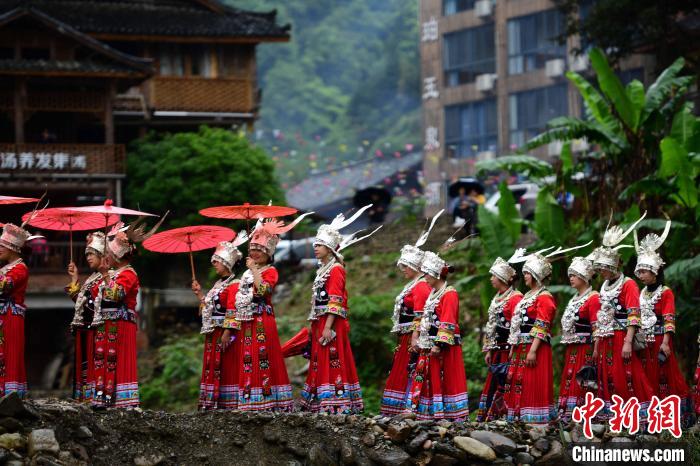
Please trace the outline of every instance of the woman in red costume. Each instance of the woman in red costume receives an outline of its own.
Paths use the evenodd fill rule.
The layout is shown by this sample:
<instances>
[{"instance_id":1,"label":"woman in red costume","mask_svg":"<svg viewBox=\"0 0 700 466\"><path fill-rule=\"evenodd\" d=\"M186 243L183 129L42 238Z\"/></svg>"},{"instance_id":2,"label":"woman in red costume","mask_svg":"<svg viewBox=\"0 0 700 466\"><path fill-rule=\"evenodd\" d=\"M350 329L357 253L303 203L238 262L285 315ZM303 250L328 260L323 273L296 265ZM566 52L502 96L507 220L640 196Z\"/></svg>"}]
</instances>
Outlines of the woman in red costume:
<instances>
[{"instance_id":1,"label":"woman in red costume","mask_svg":"<svg viewBox=\"0 0 700 466\"><path fill-rule=\"evenodd\" d=\"M433 252L426 251L421 266L421 270L432 289L417 323L418 337L415 351L419 352L418 359L410 376L409 388L411 408L420 420L441 419L457 422L467 420L469 414L467 384L464 367L459 324L459 297L455 289L447 284L446 280L449 268L443 259Z\"/></svg>"},{"instance_id":2,"label":"woman in red costume","mask_svg":"<svg viewBox=\"0 0 700 466\"><path fill-rule=\"evenodd\" d=\"M568 269L568 274L571 286L577 291L576 295L570 299L562 316L562 331L561 344L566 345L563 370L561 376L558 409L560 420L565 423L569 422L574 408L583 404L585 400L585 393L592 390L595 395L597 390L596 379L587 379L583 377L576 377L584 365L594 369L598 356L596 347L598 343L593 343L592 330L596 323L597 315L600 308L600 302L598 292L592 289L590 282L594 274L593 263L589 258L575 257Z\"/></svg>"},{"instance_id":3,"label":"woman in red costume","mask_svg":"<svg viewBox=\"0 0 700 466\"><path fill-rule=\"evenodd\" d=\"M292 390L281 349L272 301L273 292L278 280L278 272L272 264L274 253L279 240L279 235L292 229L305 216L301 216L288 226L276 220L258 222L251 236L249 247L249 256L246 260L247 271L241 277L237 292L229 295L226 318L224 324L225 331L222 338L225 345L231 334L236 337L238 348L238 409L249 411L263 410L276 411L291 411L293 407Z\"/></svg>"},{"instance_id":4,"label":"woman in red costume","mask_svg":"<svg viewBox=\"0 0 700 466\"><path fill-rule=\"evenodd\" d=\"M322 225L318 230L314 243L314 252L320 264L312 287L311 310L308 318L311 322L311 340L310 363L306 381L301 396L301 405L303 409L313 412L338 413L359 413L363 411L362 395L349 339L348 305L343 258L340 251L351 244L365 238L344 240L339 231L357 219L370 205L362 208L347 221L341 213L328 225Z\"/></svg>"},{"instance_id":5,"label":"woman in red costume","mask_svg":"<svg viewBox=\"0 0 700 466\"><path fill-rule=\"evenodd\" d=\"M136 244L153 235L164 219L165 215L155 227L145 234L141 218L127 227L121 222L117 223L108 235L106 261L111 270L103 275L95 301L95 310L92 326L95 330L94 356L95 384L95 396L93 400L93 407L114 407L121 408L138 407L139 403L136 338L137 326L136 302L140 284L136 271L131 267L130 262L136 250Z\"/></svg>"},{"instance_id":6,"label":"woman in red costume","mask_svg":"<svg viewBox=\"0 0 700 466\"><path fill-rule=\"evenodd\" d=\"M234 265L242 256L237 247L248 239L244 231L232 242L220 242L211 258L212 265L219 278L205 296L202 294L200 285L195 279L192 284L192 289L200 302L200 313L202 320L201 334L205 335L202 372L198 407L202 410L213 409L229 410L238 408L238 392L239 344L229 330L225 338L223 335L226 331L223 326L230 296L237 294L239 283L232 272Z\"/></svg>"},{"instance_id":7,"label":"woman in red costume","mask_svg":"<svg viewBox=\"0 0 700 466\"><path fill-rule=\"evenodd\" d=\"M94 396L95 390L94 355L94 330L91 326L93 319L95 301L102 278L102 274L107 272L106 264L103 260L105 249L105 236L103 232L96 232L88 235L85 256L89 267L93 272L81 285L79 281L78 270L75 263L71 262L68 267L68 274L72 280L64 289L75 303L74 310L74 316L71 325L75 337L74 356L74 390L73 395L76 400L91 402Z\"/></svg>"},{"instance_id":8,"label":"woman in red costume","mask_svg":"<svg viewBox=\"0 0 700 466\"><path fill-rule=\"evenodd\" d=\"M27 393L26 375L24 353L25 342L24 319L26 308L24 302L29 276L28 269L21 256L21 252L27 240L31 238L28 232L21 227L9 223L4 225L0 240L0 262L5 264L0 270L0 397L15 392L22 398L26 397Z\"/></svg>"},{"instance_id":9,"label":"woman in red costume","mask_svg":"<svg viewBox=\"0 0 700 466\"><path fill-rule=\"evenodd\" d=\"M417 334L414 321L419 318L426 300L431 291L431 287L426 282L420 269L420 265L424 254L420 248L427 240L429 234L438 218L444 211L440 211L433 219L429 229L421 235L415 245L405 245L402 249L397 265L405 277L409 281L395 300L394 311L392 317L392 333L396 333L398 337L398 344L394 352L394 357L392 365L383 395L380 411L382 415L391 416L409 410L410 406L407 388L408 380L408 368L413 355L417 356L412 347L417 344Z\"/></svg>"},{"instance_id":10,"label":"woman in red costume","mask_svg":"<svg viewBox=\"0 0 700 466\"><path fill-rule=\"evenodd\" d=\"M553 382L551 336L551 326L554 320L556 311L556 302L546 287L546 282L553 269L548 259L539 252L522 257L523 249L508 261L512 263L525 261L523 268L523 279L529 290L515 308L512 317L508 342L511 346L510 368L507 375L504 396L508 410L507 421L519 420L531 424L546 424L556 419L556 412L553 401Z\"/></svg>"},{"instance_id":11,"label":"woman in red costume","mask_svg":"<svg viewBox=\"0 0 700 466\"><path fill-rule=\"evenodd\" d=\"M516 271L509 263L499 257L494 262L490 269L492 286L498 291L493 298L488 310L488 319L485 330L482 350L485 354L485 361L489 370L479 402L479 408L476 420L482 422L493 420L505 415L506 411L503 396L505 377L506 372L510 351L510 346L508 342L510 323L515 306L519 303L523 295L513 287L516 276Z\"/></svg>"},{"instance_id":12,"label":"woman in red costume","mask_svg":"<svg viewBox=\"0 0 700 466\"><path fill-rule=\"evenodd\" d=\"M637 260L635 273L644 285L639 297L639 303L643 329L647 337L648 351L646 361L643 361L647 376L656 396L661 400L671 395L677 395L680 399L682 416L687 418L691 412L690 405L689 388L680 370L673 344L673 337L675 333L675 299L672 290L663 284L663 273L662 268L665 263L657 252L667 237L671 226L671 221L669 220L661 237L652 232L639 242L634 231Z\"/></svg>"},{"instance_id":13,"label":"woman in red costume","mask_svg":"<svg viewBox=\"0 0 700 466\"><path fill-rule=\"evenodd\" d=\"M625 402L634 396L640 404L640 420L644 421L647 416L648 404L654 392L645 372L640 358L633 346L635 335L642 325L639 306L639 290L634 280L625 277L620 271L619 245L644 217L642 217L625 232L618 226L608 227L603 237L603 245L594 251L594 268L605 280L601 287L600 296L601 309L598 313L594 337L600 340L599 345L597 370L598 380L598 395L605 403L605 407L597 417L602 420L612 417L612 395L619 395ZM642 335L641 342L646 338Z\"/></svg>"}]
</instances>

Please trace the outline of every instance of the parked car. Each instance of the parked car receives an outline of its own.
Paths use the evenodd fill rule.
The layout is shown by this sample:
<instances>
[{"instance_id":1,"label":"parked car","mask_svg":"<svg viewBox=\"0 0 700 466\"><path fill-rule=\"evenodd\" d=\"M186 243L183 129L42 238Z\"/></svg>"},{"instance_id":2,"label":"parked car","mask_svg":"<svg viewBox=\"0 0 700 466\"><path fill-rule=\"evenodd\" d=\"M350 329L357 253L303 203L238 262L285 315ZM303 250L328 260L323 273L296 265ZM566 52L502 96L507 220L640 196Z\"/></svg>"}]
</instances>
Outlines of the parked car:
<instances>
[{"instance_id":1,"label":"parked car","mask_svg":"<svg viewBox=\"0 0 700 466\"><path fill-rule=\"evenodd\" d=\"M534 183L522 183L518 184L507 185L515 197L516 206L522 218L530 220L534 218L536 199L540 189L538 185ZM484 206L486 209L494 213L498 213L498 202L501 196L500 191L495 191L487 200Z\"/></svg>"}]
</instances>

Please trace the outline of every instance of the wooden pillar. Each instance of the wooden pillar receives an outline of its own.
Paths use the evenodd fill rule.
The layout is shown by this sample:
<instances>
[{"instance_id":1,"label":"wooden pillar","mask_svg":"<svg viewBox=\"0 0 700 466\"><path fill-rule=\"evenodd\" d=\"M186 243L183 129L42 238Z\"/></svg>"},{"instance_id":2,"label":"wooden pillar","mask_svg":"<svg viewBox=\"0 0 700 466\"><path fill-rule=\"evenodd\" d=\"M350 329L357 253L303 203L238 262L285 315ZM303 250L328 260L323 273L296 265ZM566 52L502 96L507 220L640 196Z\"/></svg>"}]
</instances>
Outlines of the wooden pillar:
<instances>
[{"instance_id":1,"label":"wooden pillar","mask_svg":"<svg viewBox=\"0 0 700 466\"><path fill-rule=\"evenodd\" d=\"M114 81L110 80L108 84L106 97L104 118L105 130L105 144L114 144L114 131L113 108L114 100L116 93L116 86Z\"/></svg>"},{"instance_id":2,"label":"wooden pillar","mask_svg":"<svg viewBox=\"0 0 700 466\"><path fill-rule=\"evenodd\" d=\"M26 80L23 78L16 78L15 82L14 105L15 140L15 143L20 144L25 142L24 124L25 120L24 108L26 100Z\"/></svg>"}]
</instances>

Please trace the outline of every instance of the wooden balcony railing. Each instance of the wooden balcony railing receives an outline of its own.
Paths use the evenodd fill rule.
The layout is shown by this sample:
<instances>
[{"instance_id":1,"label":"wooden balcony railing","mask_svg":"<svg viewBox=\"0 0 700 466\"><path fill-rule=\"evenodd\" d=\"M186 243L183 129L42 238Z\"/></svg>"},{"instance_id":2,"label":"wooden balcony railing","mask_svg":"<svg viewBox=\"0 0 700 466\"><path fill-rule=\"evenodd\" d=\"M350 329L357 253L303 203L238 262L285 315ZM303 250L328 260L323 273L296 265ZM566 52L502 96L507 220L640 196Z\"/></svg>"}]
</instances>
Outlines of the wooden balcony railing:
<instances>
[{"instance_id":1,"label":"wooden balcony railing","mask_svg":"<svg viewBox=\"0 0 700 466\"><path fill-rule=\"evenodd\" d=\"M65 272L70 261L70 246L68 241L49 241L44 244L35 244L29 243L32 252L27 260L29 266L32 273L36 274L49 273L58 273ZM84 253L85 247L85 243L80 241L74 241L73 246L73 259L81 273L86 274L88 267ZM79 233L74 233L75 237L85 237Z\"/></svg>"},{"instance_id":2,"label":"wooden balcony railing","mask_svg":"<svg viewBox=\"0 0 700 466\"><path fill-rule=\"evenodd\" d=\"M105 144L18 144L0 143L0 173L20 174L25 173L38 174L42 173L51 174L55 173L82 174L122 175L126 173L126 159L125 146L120 144L115 145Z\"/></svg>"},{"instance_id":3,"label":"wooden balcony railing","mask_svg":"<svg viewBox=\"0 0 700 466\"><path fill-rule=\"evenodd\" d=\"M241 113L253 113L257 107L256 94L253 88L254 83L251 79L231 78L221 78L211 79L195 77L155 77L149 81L150 91L149 106L158 111L222 112Z\"/></svg>"}]
</instances>

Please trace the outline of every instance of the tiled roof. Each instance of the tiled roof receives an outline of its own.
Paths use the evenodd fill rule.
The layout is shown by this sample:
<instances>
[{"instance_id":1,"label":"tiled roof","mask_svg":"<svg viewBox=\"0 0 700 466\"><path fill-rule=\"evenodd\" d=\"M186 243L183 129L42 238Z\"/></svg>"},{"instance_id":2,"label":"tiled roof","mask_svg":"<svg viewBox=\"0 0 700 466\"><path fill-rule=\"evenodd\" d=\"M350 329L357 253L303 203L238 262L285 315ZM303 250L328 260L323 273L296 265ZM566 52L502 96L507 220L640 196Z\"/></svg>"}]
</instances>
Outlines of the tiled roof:
<instances>
[{"instance_id":1,"label":"tiled roof","mask_svg":"<svg viewBox=\"0 0 700 466\"><path fill-rule=\"evenodd\" d=\"M171 0L0 0L0 14L21 6L34 8L84 33L92 34L139 35L153 35L191 37L226 37L285 38L289 37L289 26L281 26L276 23L276 12L262 13L255 13L228 7L217 1Z\"/></svg>"}]
</instances>

